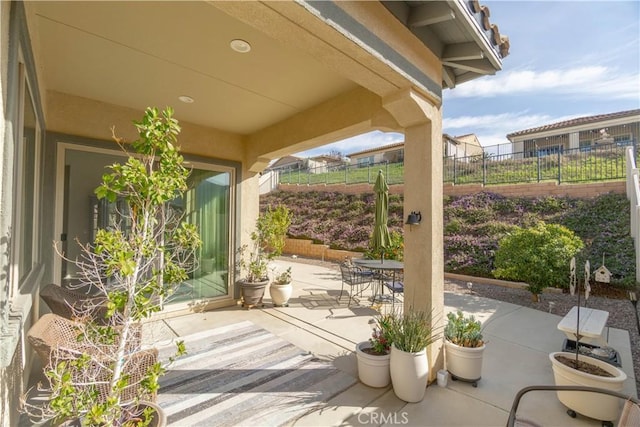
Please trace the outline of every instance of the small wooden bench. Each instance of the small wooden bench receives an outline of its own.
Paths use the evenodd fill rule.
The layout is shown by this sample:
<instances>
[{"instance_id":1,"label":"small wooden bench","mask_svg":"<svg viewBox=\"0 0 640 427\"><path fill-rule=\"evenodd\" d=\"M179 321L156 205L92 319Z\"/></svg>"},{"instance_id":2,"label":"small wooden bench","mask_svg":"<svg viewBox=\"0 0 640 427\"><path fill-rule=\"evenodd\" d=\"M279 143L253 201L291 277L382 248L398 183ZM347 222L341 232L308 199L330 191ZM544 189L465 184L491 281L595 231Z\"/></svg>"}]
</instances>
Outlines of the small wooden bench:
<instances>
[{"instance_id":1,"label":"small wooden bench","mask_svg":"<svg viewBox=\"0 0 640 427\"><path fill-rule=\"evenodd\" d=\"M580 337L580 342L602 346L607 346L607 341L603 334L608 318L610 312L594 309L584 307L580 307L579 331ZM574 306L564 317L558 324L558 329L564 332L569 339L576 341L576 328L578 312L578 307Z\"/></svg>"}]
</instances>

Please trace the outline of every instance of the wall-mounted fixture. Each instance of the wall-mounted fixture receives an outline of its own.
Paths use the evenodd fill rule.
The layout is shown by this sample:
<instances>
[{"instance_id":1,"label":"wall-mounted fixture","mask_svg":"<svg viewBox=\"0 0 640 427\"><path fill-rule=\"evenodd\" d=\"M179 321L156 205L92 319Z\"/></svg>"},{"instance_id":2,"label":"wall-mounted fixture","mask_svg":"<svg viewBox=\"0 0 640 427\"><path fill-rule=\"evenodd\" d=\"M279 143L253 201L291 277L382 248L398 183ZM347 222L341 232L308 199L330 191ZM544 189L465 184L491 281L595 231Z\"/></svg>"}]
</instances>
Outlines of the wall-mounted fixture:
<instances>
[{"instance_id":1,"label":"wall-mounted fixture","mask_svg":"<svg viewBox=\"0 0 640 427\"><path fill-rule=\"evenodd\" d=\"M412 211L409 215L406 224L409 225L419 225L421 221L422 217L421 212Z\"/></svg>"}]
</instances>

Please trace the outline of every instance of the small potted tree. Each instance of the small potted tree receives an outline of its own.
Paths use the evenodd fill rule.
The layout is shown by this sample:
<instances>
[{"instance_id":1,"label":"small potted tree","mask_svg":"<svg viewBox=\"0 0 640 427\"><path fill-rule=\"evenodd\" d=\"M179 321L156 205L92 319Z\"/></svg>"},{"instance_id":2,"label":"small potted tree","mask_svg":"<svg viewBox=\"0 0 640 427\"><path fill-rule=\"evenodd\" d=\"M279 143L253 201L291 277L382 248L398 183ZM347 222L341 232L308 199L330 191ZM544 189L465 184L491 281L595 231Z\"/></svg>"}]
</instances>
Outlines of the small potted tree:
<instances>
[{"instance_id":1,"label":"small potted tree","mask_svg":"<svg viewBox=\"0 0 640 427\"><path fill-rule=\"evenodd\" d=\"M371 338L367 341L360 342L356 346L356 351L358 374L360 381L366 385L372 387L385 387L389 385L390 381L390 351L392 342L391 333L391 323L393 319L393 313L380 314L374 319L375 324Z\"/></svg>"},{"instance_id":2,"label":"small potted tree","mask_svg":"<svg viewBox=\"0 0 640 427\"><path fill-rule=\"evenodd\" d=\"M269 282L268 271L269 259L259 245L259 235L257 231L254 231L251 236L252 242L251 249L246 245L242 246L238 252L238 263L240 270L244 275L238 282L240 287L243 307L248 308L259 306L263 306L262 302L265 289Z\"/></svg>"},{"instance_id":3,"label":"small potted tree","mask_svg":"<svg viewBox=\"0 0 640 427\"><path fill-rule=\"evenodd\" d=\"M475 319L473 315L465 317L460 310L455 314L450 312L447 316L448 321L444 328L445 346L445 357L447 369L452 376L453 380L461 380L471 382L475 388L481 377L483 355L485 347L481 327L481 323Z\"/></svg>"},{"instance_id":4,"label":"small potted tree","mask_svg":"<svg viewBox=\"0 0 640 427\"><path fill-rule=\"evenodd\" d=\"M270 206L266 211L257 218L255 230L251 234L251 247L246 245L240 248L238 256L238 262L240 270L244 275L238 282L240 286L243 306L249 308L262 305L265 288L269 282L269 264L272 259L281 254L285 242L286 232L291 222L291 213L285 206L279 206L273 210Z\"/></svg>"},{"instance_id":5,"label":"small potted tree","mask_svg":"<svg viewBox=\"0 0 640 427\"><path fill-rule=\"evenodd\" d=\"M157 359L157 350L141 350L142 321L161 310L163 302L188 278L188 272L195 268L195 258L200 242L196 227L182 221L181 212L170 203L186 192L188 171L176 145L180 128L169 107L161 113L156 108L147 108L141 122L135 123L140 138L131 144L136 154L129 154L126 163L109 165L110 172L103 176L101 184L95 191L98 198L125 203L126 208L119 211L120 223L128 223L128 230L123 230L117 225L97 231L94 242L82 246L79 260L69 260L76 263L81 284L97 290L99 303L106 305L106 310L86 310L77 313L68 333L74 336L65 341L59 339L52 348L45 370L49 383L49 400L42 405L25 404L24 411L40 419L50 419L56 424L64 423L97 426L111 426L162 425L163 419L160 408L143 400L155 398L158 388L158 379L167 367ZM185 352L184 343L177 342L177 356ZM124 143L113 134L117 142L126 153Z\"/></svg>"}]
</instances>

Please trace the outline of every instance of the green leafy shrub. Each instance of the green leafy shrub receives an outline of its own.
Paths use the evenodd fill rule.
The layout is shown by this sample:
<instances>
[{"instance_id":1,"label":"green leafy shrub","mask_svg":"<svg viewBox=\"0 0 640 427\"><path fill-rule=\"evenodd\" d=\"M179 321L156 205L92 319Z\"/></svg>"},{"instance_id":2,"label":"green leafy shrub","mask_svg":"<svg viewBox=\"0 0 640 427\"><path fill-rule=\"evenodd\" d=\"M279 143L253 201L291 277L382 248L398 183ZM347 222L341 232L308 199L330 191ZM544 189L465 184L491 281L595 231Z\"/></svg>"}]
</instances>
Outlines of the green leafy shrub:
<instances>
[{"instance_id":1,"label":"green leafy shrub","mask_svg":"<svg viewBox=\"0 0 640 427\"><path fill-rule=\"evenodd\" d=\"M370 259L380 259L383 251L384 253L384 259L403 261L404 241L403 234L399 233L395 231L390 231L390 241L391 243L389 247L383 249L377 250L370 246L365 253L365 258Z\"/></svg>"},{"instance_id":2,"label":"green leafy shrub","mask_svg":"<svg viewBox=\"0 0 640 427\"><path fill-rule=\"evenodd\" d=\"M444 234L447 235L457 234L461 232L463 226L460 220L456 218L453 218L446 222L444 226Z\"/></svg>"},{"instance_id":3,"label":"green leafy shrub","mask_svg":"<svg viewBox=\"0 0 640 427\"><path fill-rule=\"evenodd\" d=\"M512 233L500 240L498 249L495 255L495 267L493 271L494 277L527 282L528 290L535 296L540 294L544 288L549 286L560 287L568 283L570 261L584 246L582 240L566 227L556 224L547 224L540 220L537 225L527 228L518 228Z\"/></svg>"}]
</instances>

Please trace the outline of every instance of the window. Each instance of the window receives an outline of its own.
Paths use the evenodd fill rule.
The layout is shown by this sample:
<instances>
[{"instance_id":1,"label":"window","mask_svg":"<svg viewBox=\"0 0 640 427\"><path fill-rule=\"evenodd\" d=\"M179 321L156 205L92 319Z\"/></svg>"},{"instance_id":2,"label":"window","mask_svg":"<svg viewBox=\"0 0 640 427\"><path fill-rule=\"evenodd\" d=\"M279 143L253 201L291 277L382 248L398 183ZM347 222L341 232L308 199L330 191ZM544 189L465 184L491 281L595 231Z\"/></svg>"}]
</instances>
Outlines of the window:
<instances>
[{"instance_id":1,"label":"window","mask_svg":"<svg viewBox=\"0 0 640 427\"><path fill-rule=\"evenodd\" d=\"M375 164L374 163L374 156L369 156L367 157L358 158L357 161L357 165L360 167L364 167Z\"/></svg>"},{"instance_id":2,"label":"window","mask_svg":"<svg viewBox=\"0 0 640 427\"><path fill-rule=\"evenodd\" d=\"M538 151L538 156L542 157L560 153L563 151L561 146L551 146L540 148Z\"/></svg>"},{"instance_id":3,"label":"window","mask_svg":"<svg viewBox=\"0 0 640 427\"><path fill-rule=\"evenodd\" d=\"M587 152L591 151L592 146L591 148L592 141L591 140L587 141L580 141L579 144L579 150L582 152Z\"/></svg>"},{"instance_id":4,"label":"window","mask_svg":"<svg viewBox=\"0 0 640 427\"><path fill-rule=\"evenodd\" d=\"M631 134L625 134L623 135L618 135L613 137L614 139L614 143L619 146L623 146L632 145L633 141L632 140Z\"/></svg>"},{"instance_id":5,"label":"window","mask_svg":"<svg viewBox=\"0 0 640 427\"><path fill-rule=\"evenodd\" d=\"M24 64L20 63L20 78L18 127L15 156L15 201L13 243L14 262L17 267L18 286L22 286L38 260L38 216L39 208L38 203L40 192L40 131L31 90L28 83Z\"/></svg>"}]
</instances>

